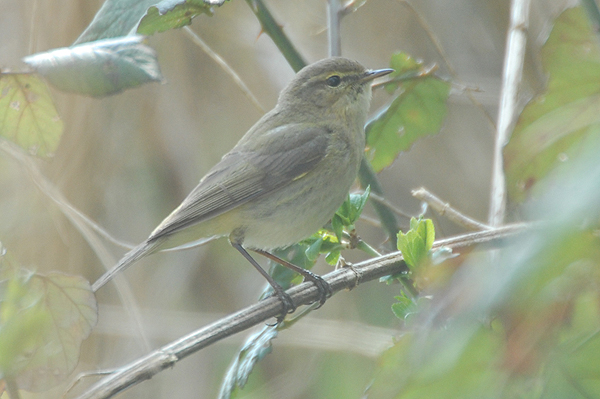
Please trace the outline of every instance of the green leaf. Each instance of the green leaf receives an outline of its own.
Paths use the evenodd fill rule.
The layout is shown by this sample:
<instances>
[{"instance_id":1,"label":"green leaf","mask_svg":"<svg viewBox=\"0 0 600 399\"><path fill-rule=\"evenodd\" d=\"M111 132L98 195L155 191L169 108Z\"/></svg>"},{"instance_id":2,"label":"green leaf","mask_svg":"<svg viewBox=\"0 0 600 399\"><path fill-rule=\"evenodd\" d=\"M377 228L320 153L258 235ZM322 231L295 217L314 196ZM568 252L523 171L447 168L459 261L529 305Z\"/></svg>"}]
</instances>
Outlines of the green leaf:
<instances>
[{"instance_id":1,"label":"green leaf","mask_svg":"<svg viewBox=\"0 0 600 399\"><path fill-rule=\"evenodd\" d=\"M524 109L518 120L511 138L504 150L504 158L509 196L512 201L521 202L529 195L533 187L552 170L562 163L571 159L588 146L590 137L600 135L600 50L597 37L581 7L565 10L556 21L548 39L543 47L541 57L543 67L549 74L547 88L543 93L532 100Z\"/></svg>"},{"instance_id":2,"label":"green leaf","mask_svg":"<svg viewBox=\"0 0 600 399\"><path fill-rule=\"evenodd\" d=\"M63 123L58 115L46 84L36 76L31 74L0 74L0 136L5 138L17 144L32 154L40 156L52 156L58 146L63 130Z\"/></svg>"},{"instance_id":3,"label":"green leaf","mask_svg":"<svg viewBox=\"0 0 600 399\"><path fill-rule=\"evenodd\" d=\"M137 32L141 34L150 34L154 32L187 25L195 15L194 10L199 9L203 13L212 14L211 6L221 6L225 0L196 0L187 5L184 0L167 1L151 0L106 0L90 24L81 35L74 44L79 44L92 41L129 35ZM144 22L144 27L139 31L142 19L150 14L155 16ZM189 11L190 15L181 15L180 10ZM187 23L181 24L187 17ZM174 14L169 15L172 9ZM165 22L170 20L170 24ZM158 27L163 29L153 29ZM153 10L149 10L152 6Z\"/></svg>"},{"instance_id":4,"label":"green leaf","mask_svg":"<svg viewBox=\"0 0 600 399\"><path fill-rule=\"evenodd\" d=\"M429 72L424 70L422 63L416 61L402 52L392 57L391 65L396 71L390 75L391 80L395 78L401 80L399 87L401 91L386 110L380 114L366 126L367 156L371 162L373 169L377 172L392 164L400 152L408 150L416 140L427 135L435 134L439 132L447 112L447 101L450 89L450 84L434 76ZM394 90L394 86L390 84L385 86L390 91Z\"/></svg>"},{"instance_id":5,"label":"green leaf","mask_svg":"<svg viewBox=\"0 0 600 399\"><path fill-rule=\"evenodd\" d=\"M328 264L333 266L336 265L339 260L341 255L341 251L339 249L335 250L329 251L325 257L325 260Z\"/></svg>"},{"instance_id":6,"label":"green leaf","mask_svg":"<svg viewBox=\"0 0 600 399\"><path fill-rule=\"evenodd\" d=\"M212 17L213 11L210 2L199 0L163 0L154 6L150 7L141 20L137 32L138 34L151 35L157 32L163 32L167 30L179 28L189 25L192 19L201 14L206 14ZM223 4L224 0L216 3Z\"/></svg>"},{"instance_id":7,"label":"green leaf","mask_svg":"<svg viewBox=\"0 0 600 399\"><path fill-rule=\"evenodd\" d=\"M403 320L411 313L415 311L416 307L412 299L408 298L403 292L400 296L396 296L395 298L397 302L391 305L392 311L396 317Z\"/></svg>"},{"instance_id":8,"label":"green leaf","mask_svg":"<svg viewBox=\"0 0 600 399\"><path fill-rule=\"evenodd\" d=\"M278 333L278 326L265 326L260 332L253 335L248 339L227 371L218 397L220 399L227 399L243 388L247 382L249 377L257 362L262 359L271 352L272 348L271 341L277 337Z\"/></svg>"},{"instance_id":9,"label":"green leaf","mask_svg":"<svg viewBox=\"0 0 600 399\"><path fill-rule=\"evenodd\" d=\"M410 225L411 229L407 233L399 232L397 238L397 247L402 253L405 261L410 268L413 269L419 266L429 255L429 251L431 250L435 237L433 222L429 219L419 219L411 218Z\"/></svg>"},{"instance_id":10,"label":"green leaf","mask_svg":"<svg viewBox=\"0 0 600 399\"><path fill-rule=\"evenodd\" d=\"M323 237L318 237L306 250L305 252L306 256L309 260L316 261L321 252L321 248L324 242Z\"/></svg>"},{"instance_id":11,"label":"green leaf","mask_svg":"<svg viewBox=\"0 0 600 399\"><path fill-rule=\"evenodd\" d=\"M333 217L332 220L332 228L339 242L343 241L342 240L344 227L344 222L343 217L336 213Z\"/></svg>"},{"instance_id":12,"label":"green leaf","mask_svg":"<svg viewBox=\"0 0 600 399\"><path fill-rule=\"evenodd\" d=\"M408 332L398 339L392 348L386 351L378 361L378 366L373 383L369 386L366 397L370 399L457 398L468 399L514 397L524 397L521 396L502 395L502 385L506 379L506 375L496 370L502 360L497 350L502 338L500 334L481 327L470 325L435 331L429 331L421 336Z\"/></svg>"},{"instance_id":13,"label":"green leaf","mask_svg":"<svg viewBox=\"0 0 600 399\"><path fill-rule=\"evenodd\" d=\"M90 24L73 44L75 45L98 40L124 36L130 34L136 30L139 23L149 7L156 4L157 0L106 0Z\"/></svg>"},{"instance_id":14,"label":"green leaf","mask_svg":"<svg viewBox=\"0 0 600 399\"><path fill-rule=\"evenodd\" d=\"M52 84L60 90L99 97L118 93L126 89L135 87L151 82L162 81L162 76L154 50L143 43L144 37L137 35L112 39L100 40L67 48L55 49L47 52L35 54L22 59L29 65L42 75Z\"/></svg>"},{"instance_id":15,"label":"green leaf","mask_svg":"<svg viewBox=\"0 0 600 399\"><path fill-rule=\"evenodd\" d=\"M31 273L13 277L3 283L8 286L2 292L0 307L0 373L15 380L20 389L35 391L47 390L61 382L73 371L78 361L81 343L90 333L97 320L97 306L94 295L88 282L80 277L53 272L46 275Z\"/></svg>"}]
</instances>

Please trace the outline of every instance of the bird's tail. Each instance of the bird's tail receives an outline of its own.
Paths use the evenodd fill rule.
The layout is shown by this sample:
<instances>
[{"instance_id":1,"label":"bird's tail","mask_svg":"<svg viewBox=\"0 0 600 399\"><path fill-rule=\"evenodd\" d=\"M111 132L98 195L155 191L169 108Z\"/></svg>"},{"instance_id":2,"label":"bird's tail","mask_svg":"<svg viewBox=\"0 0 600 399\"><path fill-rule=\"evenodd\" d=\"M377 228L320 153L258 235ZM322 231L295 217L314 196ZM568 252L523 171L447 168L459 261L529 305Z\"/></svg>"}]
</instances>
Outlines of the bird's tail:
<instances>
[{"instance_id":1,"label":"bird's tail","mask_svg":"<svg viewBox=\"0 0 600 399\"><path fill-rule=\"evenodd\" d=\"M155 240L151 242L146 241L137 246L125 254L113 268L105 273L97 280L96 280L92 286L92 291L95 292L109 281L119 272L124 270L140 259L158 250L161 242L161 240Z\"/></svg>"}]
</instances>

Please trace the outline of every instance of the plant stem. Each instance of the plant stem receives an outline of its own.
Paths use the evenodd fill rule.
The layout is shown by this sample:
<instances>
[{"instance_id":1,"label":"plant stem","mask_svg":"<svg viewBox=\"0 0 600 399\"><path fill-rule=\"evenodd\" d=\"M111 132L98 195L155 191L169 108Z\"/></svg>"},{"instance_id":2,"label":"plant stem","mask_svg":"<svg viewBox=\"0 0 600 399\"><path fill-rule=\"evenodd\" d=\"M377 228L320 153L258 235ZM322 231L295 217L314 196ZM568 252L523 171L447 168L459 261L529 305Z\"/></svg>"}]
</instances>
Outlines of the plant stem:
<instances>
[{"instance_id":1,"label":"plant stem","mask_svg":"<svg viewBox=\"0 0 600 399\"><path fill-rule=\"evenodd\" d=\"M260 22L263 32L269 35L295 72L297 72L307 64L283 31L282 27L277 23L267 7L265 5L262 0L246 0L246 1Z\"/></svg>"},{"instance_id":2,"label":"plant stem","mask_svg":"<svg viewBox=\"0 0 600 399\"><path fill-rule=\"evenodd\" d=\"M371 201L372 204L379 217L386 232L389 237L390 248L395 250L396 236L400 229L395 216L394 212L381 202ZM370 186L371 191L379 196L383 196L383 190L379 182L375 173L366 159L364 157L360 166L358 179L362 188L365 189Z\"/></svg>"},{"instance_id":3,"label":"plant stem","mask_svg":"<svg viewBox=\"0 0 600 399\"><path fill-rule=\"evenodd\" d=\"M329 57L341 56L341 43L340 26L342 13L341 12L342 8L341 7L340 0L328 0L328 30L329 52Z\"/></svg>"},{"instance_id":4,"label":"plant stem","mask_svg":"<svg viewBox=\"0 0 600 399\"><path fill-rule=\"evenodd\" d=\"M507 35L507 41L504 66L496 137L493 154L491 199L489 211L488 224L495 227L503 224L506 204L506 186L502 151L510 136L516 117L517 101L522 74L525 54L529 16L530 0L513 0L511 6L511 14L510 25Z\"/></svg>"}]
</instances>

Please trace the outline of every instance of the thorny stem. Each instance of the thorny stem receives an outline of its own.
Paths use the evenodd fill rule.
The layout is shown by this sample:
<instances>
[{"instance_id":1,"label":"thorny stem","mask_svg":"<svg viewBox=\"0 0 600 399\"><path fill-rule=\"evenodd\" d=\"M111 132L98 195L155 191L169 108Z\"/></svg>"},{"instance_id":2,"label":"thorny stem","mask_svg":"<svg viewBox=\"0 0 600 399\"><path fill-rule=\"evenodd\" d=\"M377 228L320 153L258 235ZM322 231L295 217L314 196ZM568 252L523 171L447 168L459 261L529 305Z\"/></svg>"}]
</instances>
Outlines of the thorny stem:
<instances>
[{"instance_id":1,"label":"thorny stem","mask_svg":"<svg viewBox=\"0 0 600 399\"><path fill-rule=\"evenodd\" d=\"M267 7L264 4L262 0L246 0L246 1L260 22L263 32L269 35L295 72L297 72L305 66L307 65L305 61L285 34L281 26L277 23Z\"/></svg>"}]
</instances>

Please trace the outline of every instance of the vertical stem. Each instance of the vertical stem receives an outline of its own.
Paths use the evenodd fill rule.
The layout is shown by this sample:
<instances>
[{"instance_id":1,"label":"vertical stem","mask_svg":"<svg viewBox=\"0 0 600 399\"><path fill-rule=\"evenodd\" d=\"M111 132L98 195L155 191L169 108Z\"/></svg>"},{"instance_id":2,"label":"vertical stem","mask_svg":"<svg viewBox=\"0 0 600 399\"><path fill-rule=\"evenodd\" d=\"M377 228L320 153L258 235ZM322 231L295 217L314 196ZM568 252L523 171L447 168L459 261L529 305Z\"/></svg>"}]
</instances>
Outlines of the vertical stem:
<instances>
[{"instance_id":1,"label":"vertical stem","mask_svg":"<svg viewBox=\"0 0 600 399\"><path fill-rule=\"evenodd\" d=\"M328 30L329 52L329 57L341 56L341 38L340 33L341 11L341 7L340 0L328 0Z\"/></svg>"},{"instance_id":2,"label":"vertical stem","mask_svg":"<svg viewBox=\"0 0 600 399\"><path fill-rule=\"evenodd\" d=\"M389 238L388 243L390 244L390 248L394 250L396 249L396 238L397 234L400 229L393 211L383 204L377 201L371 201L372 204ZM360 166L358 178L363 189L369 186L372 192L381 196L383 196L383 190L379 182L375 173L367 160L364 157Z\"/></svg>"},{"instance_id":3,"label":"vertical stem","mask_svg":"<svg viewBox=\"0 0 600 399\"><path fill-rule=\"evenodd\" d=\"M506 202L506 186L503 168L503 160L502 151L510 136L510 133L515 121L518 90L521 79L525 54L530 4L530 0L512 0L510 22L507 37L500 104L498 116L497 132L494 149L493 157L492 184L488 222L492 226L500 226L504 221Z\"/></svg>"},{"instance_id":4,"label":"vertical stem","mask_svg":"<svg viewBox=\"0 0 600 399\"><path fill-rule=\"evenodd\" d=\"M277 22L264 4L262 0L245 0L260 21L263 31L268 34L296 73L306 65L306 63L302 57L285 34L281 26Z\"/></svg>"}]
</instances>

